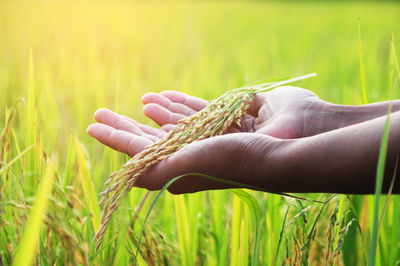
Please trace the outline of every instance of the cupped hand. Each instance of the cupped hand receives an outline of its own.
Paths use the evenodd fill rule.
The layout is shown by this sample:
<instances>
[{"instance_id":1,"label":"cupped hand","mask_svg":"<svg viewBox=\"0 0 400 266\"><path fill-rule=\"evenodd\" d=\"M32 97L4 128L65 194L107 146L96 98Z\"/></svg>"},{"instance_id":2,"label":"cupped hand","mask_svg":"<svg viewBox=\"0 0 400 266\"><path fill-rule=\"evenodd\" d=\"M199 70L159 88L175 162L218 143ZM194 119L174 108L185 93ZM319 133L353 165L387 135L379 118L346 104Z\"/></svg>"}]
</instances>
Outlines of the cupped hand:
<instances>
[{"instance_id":1,"label":"cupped hand","mask_svg":"<svg viewBox=\"0 0 400 266\"><path fill-rule=\"evenodd\" d=\"M327 104L310 91L301 88L288 86L283 86L267 92L257 94L254 99L247 113L242 119L240 127L231 127L226 133L247 132L253 132L257 133L285 139L297 138L309 136L319 133L315 128L319 128L321 125L315 125L317 121L316 117L320 115L324 110ZM145 105L143 110L146 115L167 131L181 119L194 113L200 110L206 106L207 101L178 92L174 91L164 91L159 94L153 93L148 93L143 96L142 100Z\"/></svg>"},{"instance_id":2,"label":"cupped hand","mask_svg":"<svg viewBox=\"0 0 400 266\"><path fill-rule=\"evenodd\" d=\"M250 107L248 113L244 116L240 127L231 127L226 135L209 139L189 145L169 158L153 167L146 173L146 177L139 178L137 185L151 189L159 189L170 179L178 175L195 172L238 181L245 176L258 176L250 173L257 173L257 164L252 164L275 149L267 146L280 141L269 136L280 138L296 138L304 135L304 126L310 106L314 108L323 101L309 91L294 87L281 87L269 92L257 94ZM162 127L156 128L145 125L127 117L115 113L107 109L99 109L95 114L96 123L89 126L87 132L102 143L116 150L132 156L140 152L148 145L158 140L166 134L179 120L195 113L207 105L207 101L178 92L166 91L159 94L150 93L143 96L142 100L144 104L143 113ZM190 192L207 189L226 188L230 186L198 177L184 178L172 185L170 190L175 193ZM247 179L242 183L251 184L251 180ZM262 147L264 151L256 150L258 146ZM258 133L256 134L243 134L245 133Z\"/></svg>"},{"instance_id":3,"label":"cupped hand","mask_svg":"<svg viewBox=\"0 0 400 266\"><path fill-rule=\"evenodd\" d=\"M145 188L149 190L160 190L167 182L176 177L185 175L168 187L168 191L174 194L191 193L204 190L217 189L222 189L238 187L221 182L214 181L192 173L202 174L249 185L258 186L264 181L260 180L265 174L261 174L265 168L264 160L269 161L269 165L274 166L274 159L275 151L279 145L279 140L265 135L246 133L235 133L214 137L190 144L186 146L168 158L153 166L137 179L135 186ZM150 133L147 137L145 132L140 135L118 129L112 129L107 126L95 124L88 128L89 134L97 138L105 144L119 151L127 153L132 156L136 153L140 151L157 136L160 131L146 131ZM274 182L273 178L270 183L269 189L274 188ZM273 171L267 171L272 175ZM101 134L105 133L104 138ZM149 128L143 128L145 131Z\"/></svg>"}]
</instances>

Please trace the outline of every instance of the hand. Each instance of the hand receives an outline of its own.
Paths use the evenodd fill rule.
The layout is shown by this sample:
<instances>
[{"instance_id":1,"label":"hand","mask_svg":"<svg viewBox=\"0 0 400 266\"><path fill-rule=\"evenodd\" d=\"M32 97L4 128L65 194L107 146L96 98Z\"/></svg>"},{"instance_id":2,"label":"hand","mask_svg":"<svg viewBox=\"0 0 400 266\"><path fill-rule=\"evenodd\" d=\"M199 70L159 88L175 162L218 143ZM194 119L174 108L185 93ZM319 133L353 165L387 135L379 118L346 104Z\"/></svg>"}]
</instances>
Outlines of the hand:
<instances>
[{"instance_id":1,"label":"hand","mask_svg":"<svg viewBox=\"0 0 400 266\"><path fill-rule=\"evenodd\" d=\"M175 177L189 173L199 173L243 183L257 185L257 179L262 176L257 174L263 164L260 160L269 154L268 150L273 151L278 144L279 140L268 136L246 133L235 133L211 138L188 145L167 159L152 167L137 180L135 186L141 187L151 190L159 190L170 180ZM141 124L105 109L101 109L95 113L95 117L100 123L89 125L87 132L104 144L114 149L132 156L144 149L145 146L155 141L167 132ZM195 192L203 190L231 188L231 186L218 182L211 181L198 176L185 176L171 185L168 190L175 194Z\"/></svg>"},{"instance_id":2,"label":"hand","mask_svg":"<svg viewBox=\"0 0 400 266\"><path fill-rule=\"evenodd\" d=\"M275 152L279 146L281 140L263 135L247 133L235 133L214 137L190 144L186 146L168 158L153 166L138 179L135 185L141 187L151 190L159 190L170 180L178 176L195 173L216 177L221 179L234 181L239 183L257 186L263 184L262 180L267 175L263 171L267 170L271 178L269 189L276 188L278 192L280 187L274 187L277 180L273 180L276 169L275 158L279 156L279 152ZM235 187L225 183L213 181L198 175L192 175L184 176L173 183L167 190L174 194L189 193L205 190L225 189ZM265 166L264 159L269 161L269 167Z\"/></svg>"},{"instance_id":3,"label":"hand","mask_svg":"<svg viewBox=\"0 0 400 266\"><path fill-rule=\"evenodd\" d=\"M256 186L260 182L256 179L261 178L262 161L270 154L270 166L274 165L272 157L275 147L279 146L280 140L265 135L246 133L235 133L211 138L188 145L167 159L152 167L138 179L135 185L151 190L159 190L172 178L189 173L199 173ZM89 126L87 132L104 144L118 151L126 153L131 156L143 150L145 146L155 141L160 137L166 134L166 130L153 128L139 123L126 117L118 115L106 109L100 109L95 114L95 118L100 122ZM231 188L232 187L223 183L211 181L199 176L185 176L171 185L168 190L175 194L195 192L203 190Z\"/></svg>"},{"instance_id":4,"label":"hand","mask_svg":"<svg viewBox=\"0 0 400 266\"><path fill-rule=\"evenodd\" d=\"M378 159L380 151L383 130L387 119L386 115L368 121L310 137L289 140L279 139L260 134L246 133L226 134L190 144L170 157L151 168L139 179L137 185L150 189L159 189L167 182L177 176L190 173L199 173L247 184L278 192L289 192L298 193L319 192L361 194L374 193ZM383 183L383 192L387 193L393 184L393 193L400 193L400 173L398 169L400 144L400 111L391 114L386 160ZM231 188L232 186L211 181L200 176L186 176L172 184L168 191L177 194L212 189Z\"/></svg>"},{"instance_id":5,"label":"hand","mask_svg":"<svg viewBox=\"0 0 400 266\"><path fill-rule=\"evenodd\" d=\"M160 189L167 181L176 176L195 172L234 180L248 184L250 180L241 181L240 178L254 173L261 164L256 162L261 156L256 156L254 160L249 155L266 154L266 152L252 152L266 146L257 144L261 136L264 142L277 142L272 138L255 134L229 134L225 136L213 138L189 145L168 159L151 168L146 174L139 179L136 185L150 189ZM107 109L100 109L95 114L95 119L100 122L89 126L87 132L104 144L116 150L132 156L144 149L144 147L164 136L169 129L179 120L200 110L208 103L204 100L176 92L166 92L162 94L169 97L170 102L163 103L163 98L155 94L147 94L143 99L145 104L144 113L163 126L159 129L141 124L127 117L119 115ZM171 186L170 191L175 193L190 192L208 189L226 188L230 186L198 177L192 177L183 178ZM251 115L247 115L247 121L255 118ZM234 127L232 131L239 132Z\"/></svg>"},{"instance_id":6,"label":"hand","mask_svg":"<svg viewBox=\"0 0 400 266\"><path fill-rule=\"evenodd\" d=\"M348 126L364 122L386 115L388 111L389 103L391 103L393 112L400 110L400 100L395 100L390 102L381 102L358 106L343 105L333 104L322 100L316 95L310 91L297 87L285 86L274 89L268 92L257 94L250 107L247 114L243 117L240 127L232 127L225 133L249 132L253 132L267 135L283 139L292 139L312 136ZM171 91L166 91L159 94L153 93L149 93L143 96L144 109L144 113L167 131L179 120L200 110L205 107L207 103L205 100L187 95L183 93Z\"/></svg>"},{"instance_id":7,"label":"hand","mask_svg":"<svg viewBox=\"0 0 400 266\"><path fill-rule=\"evenodd\" d=\"M132 157L143 150L145 146L157 141L162 137L181 119L195 113L203 108L207 105L207 101L178 92L170 91L162 93L165 97L151 93L147 94L142 98L145 105L143 109L145 114L162 127L155 128L138 122L125 116L117 114L107 109L100 109L95 112L94 117L98 123L93 124L88 127L87 132L99 141L113 149L127 154Z\"/></svg>"},{"instance_id":8,"label":"hand","mask_svg":"<svg viewBox=\"0 0 400 266\"><path fill-rule=\"evenodd\" d=\"M217 137L190 145L167 160L162 162L150 169L146 175L138 180L137 185L151 189L159 189L170 179L181 174L197 172L223 178L233 179L240 182L240 178L248 177L244 183L252 184L250 177L257 178L257 170L260 164L256 163L259 159L261 154L268 156L269 151L273 150L269 145L276 146L279 140L266 136L269 135L284 138L292 138L300 136L305 120L304 113L311 104L315 107L323 102L312 93L303 89L292 87L282 87L269 92L257 94L248 112L244 117L239 128L235 127L229 128L227 133L254 132L259 134L229 134L223 137ZM193 114L206 106L208 101L178 92L166 91L159 94L151 93L144 95L142 100L145 105L143 109L144 113L162 127L154 128L140 123L127 117L119 115L107 109L100 109L95 114L95 119L99 122L88 127L88 133L102 143L116 150L132 156L142 151L144 147L156 141L166 134L179 120ZM197 191L206 189L227 188L225 184L212 182L203 178L190 177L178 182L171 187L171 191L176 193ZM265 151L256 152L261 146Z\"/></svg>"},{"instance_id":9,"label":"hand","mask_svg":"<svg viewBox=\"0 0 400 266\"><path fill-rule=\"evenodd\" d=\"M132 156L141 151L146 146L156 141L163 136L181 119L193 114L199 111L207 105L207 101L180 92L170 91L166 91L159 94L153 93L149 93L143 96L142 100L144 104L143 113L156 122L161 128L154 128L140 123L125 116L119 115L107 109L100 109L95 114L95 118L99 123L91 125L88 129L88 133L102 143L116 150ZM304 89L293 87L280 87L269 92L257 94L248 112L242 120L240 128L231 127L227 132L253 132L272 136L280 138L295 138L304 136L304 132L305 124L309 123L308 118L312 117L306 114L312 110L322 109L324 104L316 95Z\"/></svg>"},{"instance_id":10,"label":"hand","mask_svg":"<svg viewBox=\"0 0 400 266\"><path fill-rule=\"evenodd\" d=\"M277 88L271 91L257 94L247 114L243 118L240 127L231 127L227 133L248 132L253 132L268 135L279 138L297 138L311 135L310 129L314 128L310 125L319 122L315 120L315 116L321 114L327 106L327 103L318 98L315 94L307 90L296 87L285 86ZM143 110L146 115L167 131L181 119L194 113L205 107L207 103L205 100L187 95L183 93L171 91L166 91L159 94L153 93L149 93L143 96L142 100L145 105Z\"/></svg>"},{"instance_id":11,"label":"hand","mask_svg":"<svg viewBox=\"0 0 400 266\"><path fill-rule=\"evenodd\" d=\"M328 114L328 119L319 119L323 124L317 128L310 117L318 117L318 108L327 104L308 93L301 94L299 88L285 87L270 92L268 99L265 94L257 95L249 111L248 120L252 123L244 124L240 129L263 134L236 133L215 137L188 145L170 157L151 168L138 181L136 185L150 189L159 189L172 178L186 173L200 173L261 187L276 191L291 192L322 192L369 193L373 189L376 158L381 136L385 117L378 118L386 113L388 103L380 103L363 106L338 106L338 111L323 108L319 110ZM133 120L104 109L97 111L95 117L99 123L90 125L88 129L89 134L110 147L133 156L146 146L162 137L178 120L205 107L206 101L176 92L165 92L161 95L169 100L168 105L163 105L159 100L166 100L154 94L144 96L144 112L162 126L160 130L141 124ZM229 186L204 179L198 176L183 177L169 188L172 193L183 193L209 189L225 188ZM313 125L312 129L319 128L321 133L327 131L329 127L333 129L349 125L355 125L309 138L300 138L293 140L278 139L266 135L282 132L284 126L294 129L288 136L307 136L306 121ZM393 137L396 144L389 145L391 152L387 162L392 162L395 156L393 151L398 151L398 135ZM307 106L300 104L290 95L295 92L307 102ZM393 119L395 128L399 127L399 112ZM398 110L400 106L399 101L394 101L393 109ZM369 181L361 186L362 181L367 175ZM334 118L337 114L345 120ZM270 103L270 99L275 99L277 103ZM365 154L371 154L366 161ZM347 182L354 179L358 182ZM302 127L303 134L299 133ZM231 129L237 132L239 129Z\"/></svg>"}]
</instances>

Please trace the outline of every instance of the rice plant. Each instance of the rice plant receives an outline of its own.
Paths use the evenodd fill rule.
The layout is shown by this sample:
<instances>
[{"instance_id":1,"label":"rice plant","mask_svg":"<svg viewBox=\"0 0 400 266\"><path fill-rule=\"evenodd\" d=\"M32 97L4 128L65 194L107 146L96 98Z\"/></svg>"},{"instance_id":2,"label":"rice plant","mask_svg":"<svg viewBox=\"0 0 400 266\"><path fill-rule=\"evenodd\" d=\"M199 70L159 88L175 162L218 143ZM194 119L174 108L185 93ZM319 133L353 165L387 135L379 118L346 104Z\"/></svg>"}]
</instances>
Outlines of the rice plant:
<instances>
[{"instance_id":1,"label":"rice plant","mask_svg":"<svg viewBox=\"0 0 400 266\"><path fill-rule=\"evenodd\" d=\"M102 225L99 193L107 189L104 183L109 173L116 171L131 158L97 144L84 133L91 120L93 112L100 107L110 108L153 126L142 113L140 99L145 92L173 89L210 100L215 99L232 89L268 81L274 82L305 73L318 72L318 78L304 80L300 85L330 102L353 105L400 98L398 58L400 5L395 2L346 3L282 2L138 2L92 1L88 2L0 1L0 8L0 179L0 265L94 265L112 264L167 265L322 265L400 265L400 218L399 195L379 195L379 185L375 196L359 196L312 194L296 194L294 198L248 189L204 192L175 196L166 192L166 186L160 191L150 192L131 186L123 187L125 196L119 199L117 210L109 221L100 246L93 239ZM385 137L383 138L380 165L384 162ZM381 180L381 167L376 180Z\"/></svg>"}]
</instances>

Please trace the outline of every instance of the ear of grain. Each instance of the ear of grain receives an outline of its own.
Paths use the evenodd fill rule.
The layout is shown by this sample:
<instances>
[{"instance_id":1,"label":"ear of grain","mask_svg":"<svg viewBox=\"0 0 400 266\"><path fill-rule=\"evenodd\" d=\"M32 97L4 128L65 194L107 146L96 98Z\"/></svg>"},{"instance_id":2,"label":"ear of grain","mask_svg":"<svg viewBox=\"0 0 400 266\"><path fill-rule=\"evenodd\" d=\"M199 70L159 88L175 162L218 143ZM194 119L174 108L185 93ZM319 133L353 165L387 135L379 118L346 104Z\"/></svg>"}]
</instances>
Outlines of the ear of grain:
<instances>
[{"instance_id":1,"label":"ear of grain","mask_svg":"<svg viewBox=\"0 0 400 266\"><path fill-rule=\"evenodd\" d=\"M182 120L163 138L159 141L149 146L130 160L113 176L106 182L109 187L106 191L102 193L103 197L100 203L105 203L101 219L101 226L95 237L98 247L99 247L104 236L105 231L113 213L118 207L121 200L129 191L134 185L137 178L153 165L167 158L188 144L193 142L199 140L222 134L235 121L239 120L248 108L255 94L255 88L242 88L227 92L219 98L211 103L205 108L199 112L189 117Z\"/></svg>"},{"instance_id":2,"label":"ear of grain","mask_svg":"<svg viewBox=\"0 0 400 266\"><path fill-rule=\"evenodd\" d=\"M97 244L97 249L100 247L113 213L117 210L122 199L131 189L134 185L136 180L152 166L163 160L164 160L190 143L223 134L234 122L238 123L249 107L256 93L261 91L270 89L291 82L314 76L315 74L307 75L283 81L249 87L238 88L227 92L215 100L211 102L202 110L178 122L176 126L171 129L169 133L157 142L148 146L141 152L137 154L122 166L120 170L112 174L105 184L108 188L101 193L102 197L100 201L100 205L105 205L101 216L101 225L94 238Z\"/></svg>"}]
</instances>

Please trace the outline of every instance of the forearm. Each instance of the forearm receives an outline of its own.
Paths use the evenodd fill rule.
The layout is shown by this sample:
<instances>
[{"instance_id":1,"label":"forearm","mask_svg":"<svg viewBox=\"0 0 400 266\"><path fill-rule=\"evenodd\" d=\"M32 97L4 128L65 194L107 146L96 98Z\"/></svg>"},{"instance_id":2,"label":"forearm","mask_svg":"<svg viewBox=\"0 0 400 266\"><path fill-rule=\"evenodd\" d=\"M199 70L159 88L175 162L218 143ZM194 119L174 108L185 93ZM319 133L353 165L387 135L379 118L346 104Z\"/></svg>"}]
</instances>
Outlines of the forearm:
<instances>
[{"instance_id":1,"label":"forearm","mask_svg":"<svg viewBox=\"0 0 400 266\"><path fill-rule=\"evenodd\" d=\"M279 191L292 192L324 192L358 194L374 193L376 174L379 152L386 116L369 121L311 137L293 140L285 140L276 154L277 159L273 161L278 169L273 175L277 178L271 179L264 178L264 187L272 186ZM394 174L394 170L400 149L400 112L391 114L391 121L383 190L387 191ZM400 193L399 171L397 172L394 193ZM269 164L266 160L263 164Z\"/></svg>"},{"instance_id":2,"label":"forearm","mask_svg":"<svg viewBox=\"0 0 400 266\"><path fill-rule=\"evenodd\" d=\"M309 106L310 109L306 116L305 120L312 122L305 124L304 136L311 136L337 129L371 120L383 116L387 115L389 104L392 103L392 113L396 112L400 110L400 100L394 100L392 101L388 101L362 105L341 105L324 102L322 108L319 106L315 106L316 111L313 110L314 106Z\"/></svg>"}]
</instances>

